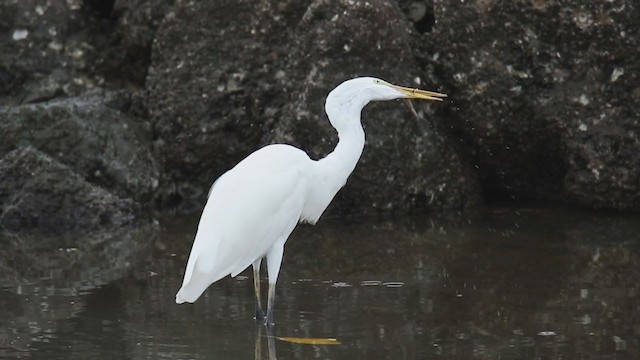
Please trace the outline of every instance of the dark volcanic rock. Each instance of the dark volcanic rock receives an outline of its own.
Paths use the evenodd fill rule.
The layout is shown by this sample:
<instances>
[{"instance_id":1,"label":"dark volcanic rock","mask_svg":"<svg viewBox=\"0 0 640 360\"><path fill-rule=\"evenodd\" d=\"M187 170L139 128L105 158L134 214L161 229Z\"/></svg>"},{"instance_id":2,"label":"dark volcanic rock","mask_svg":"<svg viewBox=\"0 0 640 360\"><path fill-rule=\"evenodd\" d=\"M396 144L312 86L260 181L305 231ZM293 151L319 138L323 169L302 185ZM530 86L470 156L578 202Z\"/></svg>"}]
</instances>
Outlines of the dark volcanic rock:
<instances>
[{"instance_id":1,"label":"dark volcanic rock","mask_svg":"<svg viewBox=\"0 0 640 360\"><path fill-rule=\"evenodd\" d=\"M89 182L105 188L123 198L130 198L143 202L150 200L158 183L158 168L151 152L151 141L148 129L122 113L106 105L105 101L112 97L114 103L118 103L118 97L102 92L94 95L20 106L0 108L0 131L3 135L3 140L0 144L0 157L20 146L31 145L68 166Z\"/></svg>"},{"instance_id":2,"label":"dark volcanic rock","mask_svg":"<svg viewBox=\"0 0 640 360\"><path fill-rule=\"evenodd\" d=\"M514 2L479 1L473 2L436 1L433 47L438 53L430 61L436 65L458 108L450 115L458 119L458 127L480 169L483 187L487 198L513 197L527 200L564 201L595 208L640 209L640 98L637 87L640 70L640 39L634 34L640 10L635 2L544 1Z\"/></svg>"},{"instance_id":3,"label":"dark volcanic rock","mask_svg":"<svg viewBox=\"0 0 640 360\"><path fill-rule=\"evenodd\" d=\"M272 2L238 1L178 2L165 19L155 39L152 63L147 80L149 95L149 108L157 138L157 147L167 176L164 182L166 196L180 200L203 199L213 180L259 146L264 132L263 125L278 112L280 91L273 83L278 70L282 71L286 55L289 22L296 22L305 6L297 1Z\"/></svg>"},{"instance_id":4,"label":"dark volcanic rock","mask_svg":"<svg viewBox=\"0 0 640 360\"><path fill-rule=\"evenodd\" d=\"M395 83L449 92L451 103L413 102L425 120L417 122L401 102L370 105L362 114L368 141L361 162L336 201L342 209L463 208L477 203L481 192L488 201L513 200L568 203L594 208L640 210L640 61L640 39L635 32L640 6L630 0L590 2L584 0L505 2L491 0L456 2L437 0L315 0L267 2L220 0L207 1L143 0L7 0L0 3L0 156L28 144L72 169L79 176L119 197L143 203L159 195L164 205L201 203L214 179L261 145L283 141L305 149L315 159L331 152L338 138L325 117L323 106L328 91L352 76L377 76ZM138 121L149 117L150 125ZM155 154L150 151L152 135Z\"/></svg>"},{"instance_id":5,"label":"dark volcanic rock","mask_svg":"<svg viewBox=\"0 0 640 360\"><path fill-rule=\"evenodd\" d=\"M104 82L104 77L99 75L97 70L103 62L98 54L108 41L106 37L108 32L102 31L93 31L105 24L85 15L82 10L82 0L54 0L45 2L33 0L5 1L0 5L0 29L4 35L0 43L0 78L9 78L9 82L3 84L0 93L0 104L16 104L28 102L35 102L67 95L76 95L100 85Z\"/></svg>"},{"instance_id":6,"label":"dark volcanic rock","mask_svg":"<svg viewBox=\"0 0 640 360\"><path fill-rule=\"evenodd\" d=\"M386 1L333 1L261 3L246 1L215 1L211 2L179 2L158 31L148 78L149 106L158 138L158 145L172 193L180 199L203 199L213 179L264 143L288 142L307 150L313 158L328 154L338 137L327 121L323 106L327 93L342 81L356 76L373 75L407 85L427 85L419 76L421 70L414 58L410 44L410 30L396 4ZM401 103L373 105L363 115L368 137L365 155L350 181L347 199L338 200L342 207L359 212L372 206L382 209L403 208L419 204L431 208L460 208L476 202L476 180L473 173L461 163L455 146L435 120L418 123ZM432 105L418 104L420 113L435 116Z\"/></svg>"},{"instance_id":7,"label":"dark volcanic rock","mask_svg":"<svg viewBox=\"0 0 640 360\"><path fill-rule=\"evenodd\" d=\"M133 209L132 202L121 199L102 188L87 182L68 167L32 147L22 147L7 154L0 161L0 225L9 229L28 228L39 228L60 230L93 228L102 226L126 223L132 219Z\"/></svg>"},{"instance_id":8,"label":"dark volcanic rock","mask_svg":"<svg viewBox=\"0 0 640 360\"><path fill-rule=\"evenodd\" d=\"M107 78L113 81L118 80L139 87L143 87L146 80L147 71L151 60L151 48L155 33L162 20L176 0L116 0L114 5L113 16L116 20L109 53L105 57L109 59L108 66L105 70Z\"/></svg>"},{"instance_id":9,"label":"dark volcanic rock","mask_svg":"<svg viewBox=\"0 0 640 360\"><path fill-rule=\"evenodd\" d=\"M155 29L173 0L135 1L126 2L75 0L50 0L45 2L38 0L0 1L0 101L0 105L11 105L36 102L64 96L76 96L96 87L143 87L149 61L152 37Z\"/></svg>"},{"instance_id":10,"label":"dark volcanic rock","mask_svg":"<svg viewBox=\"0 0 640 360\"><path fill-rule=\"evenodd\" d=\"M398 7L393 2L379 1L315 1L308 9L295 31L297 35L284 74L278 80L287 95L284 109L273 133L268 134L269 139L293 144L308 151L312 158L322 157L332 150L338 140L324 112L324 103L328 92L344 80L358 76L375 76L396 83L436 90L430 73L421 78L422 71L415 58L411 44L411 31ZM362 118L367 140L363 155L345 190L340 193L338 203L352 211L365 211L372 208L389 210L398 208L421 207L429 209L451 208L460 209L478 202L478 183L472 170L461 161L455 142L447 135L445 121L437 111L448 104L415 101L414 105L426 120L417 120L401 101L387 103L371 103L363 112Z\"/></svg>"}]
</instances>

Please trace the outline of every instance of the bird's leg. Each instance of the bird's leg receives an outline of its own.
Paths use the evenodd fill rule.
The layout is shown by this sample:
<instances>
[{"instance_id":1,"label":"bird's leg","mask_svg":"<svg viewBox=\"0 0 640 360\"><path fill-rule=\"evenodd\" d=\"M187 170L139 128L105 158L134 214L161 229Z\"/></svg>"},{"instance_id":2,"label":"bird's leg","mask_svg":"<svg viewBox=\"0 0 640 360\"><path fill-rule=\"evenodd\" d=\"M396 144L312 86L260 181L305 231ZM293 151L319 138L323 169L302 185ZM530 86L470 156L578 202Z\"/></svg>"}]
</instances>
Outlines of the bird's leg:
<instances>
[{"instance_id":1,"label":"bird's leg","mask_svg":"<svg viewBox=\"0 0 640 360\"><path fill-rule=\"evenodd\" d=\"M261 360L262 358L261 353L261 349L262 341L261 343L262 337L262 326L257 324L256 325L256 330L255 347L254 352L255 360Z\"/></svg>"},{"instance_id":2,"label":"bird's leg","mask_svg":"<svg viewBox=\"0 0 640 360\"><path fill-rule=\"evenodd\" d=\"M254 288L256 301L255 304L255 318L258 322L258 320L263 320L265 316L261 306L260 283L260 269L262 258L256 260L253 264L253 272Z\"/></svg>"},{"instance_id":3,"label":"bird's leg","mask_svg":"<svg viewBox=\"0 0 640 360\"><path fill-rule=\"evenodd\" d=\"M268 359L271 360L277 360L275 344L275 339L276 339L273 333L273 328L271 327L267 327L267 334L268 354Z\"/></svg>"},{"instance_id":4,"label":"bird's leg","mask_svg":"<svg viewBox=\"0 0 640 360\"><path fill-rule=\"evenodd\" d=\"M275 292L275 288L283 256L285 239L281 239L274 243L267 254L267 262L268 278L269 285L267 306L266 323L267 326L274 326L274 316L273 316Z\"/></svg>"},{"instance_id":5,"label":"bird's leg","mask_svg":"<svg viewBox=\"0 0 640 360\"><path fill-rule=\"evenodd\" d=\"M273 283L269 282L268 299L267 309L266 320L266 324L269 328L275 324L274 322L273 311L274 307L275 289L275 283Z\"/></svg>"},{"instance_id":6,"label":"bird's leg","mask_svg":"<svg viewBox=\"0 0 640 360\"><path fill-rule=\"evenodd\" d=\"M273 327L266 327L266 336L268 347L268 360L277 360L275 342L276 337L274 335L273 331ZM262 337L263 329L262 325L256 324L256 332L255 349L254 354L255 360L262 360Z\"/></svg>"}]
</instances>

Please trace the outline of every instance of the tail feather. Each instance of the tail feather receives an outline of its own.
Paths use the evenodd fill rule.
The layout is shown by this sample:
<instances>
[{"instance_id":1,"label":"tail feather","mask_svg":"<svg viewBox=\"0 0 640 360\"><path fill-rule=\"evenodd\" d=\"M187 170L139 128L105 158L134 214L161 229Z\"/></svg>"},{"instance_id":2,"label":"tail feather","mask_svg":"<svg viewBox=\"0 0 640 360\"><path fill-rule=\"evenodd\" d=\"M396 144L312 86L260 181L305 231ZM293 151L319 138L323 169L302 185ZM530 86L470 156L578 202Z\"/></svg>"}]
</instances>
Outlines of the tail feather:
<instances>
[{"instance_id":1,"label":"tail feather","mask_svg":"<svg viewBox=\"0 0 640 360\"><path fill-rule=\"evenodd\" d=\"M179 304L186 302L192 303L196 301L212 282L205 273L198 271L198 265L197 267L198 257L192 260L194 261L189 261L186 269L183 283L176 295L176 303Z\"/></svg>"},{"instance_id":2,"label":"tail feather","mask_svg":"<svg viewBox=\"0 0 640 360\"><path fill-rule=\"evenodd\" d=\"M229 271L224 271L217 273L211 273L211 266L206 266L211 262L199 255L193 262L188 263L184 279L182 286L176 295L176 303L179 304L186 302L192 303L196 301L209 286L225 276L229 275ZM200 263L206 264L203 268Z\"/></svg>"},{"instance_id":3,"label":"tail feather","mask_svg":"<svg viewBox=\"0 0 640 360\"><path fill-rule=\"evenodd\" d=\"M181 304L186 302L191 303L195 302L201 295L208 286L209 285L197 287L190 284L185 285L177 292L175 300L177 304Z\"/></svg>"}]
</instances>

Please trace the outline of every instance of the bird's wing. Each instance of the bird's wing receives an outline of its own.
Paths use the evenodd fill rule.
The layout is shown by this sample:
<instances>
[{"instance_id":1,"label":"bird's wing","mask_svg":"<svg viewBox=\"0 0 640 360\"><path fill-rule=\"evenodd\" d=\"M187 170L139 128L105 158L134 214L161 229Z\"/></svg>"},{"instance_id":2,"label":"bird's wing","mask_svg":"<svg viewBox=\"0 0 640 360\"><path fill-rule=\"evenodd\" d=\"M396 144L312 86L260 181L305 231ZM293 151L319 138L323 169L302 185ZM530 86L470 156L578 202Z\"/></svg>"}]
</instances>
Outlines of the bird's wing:
<instances>
[{"instance_id":1,"label":"bird's wing","mask_svg":"<svg viewBox=\"0 0 640 360\"><path fill-rule=\"evenodd\" d=\"M211 186L209 191L207 195L207 200L211 195L211 194L219 179L218 180L217 178Z\"/></svg>"},{"instance_id":2,"label":"bird's wing","mask_svg":"<svg viewBox=\"0 0 640 360\"><path fill-rule=\"evenodd\" d=\"M311 161L305 153L293 147L281 145L271 145L255 152L217 180L211 191L203 212L188 262L182 289L178 294L186 301L195 301L208 285L229 274L234 276L266 253L276 240L288 235L299 219L310 185L310 171Z\"/></svg>"}]
</instances>

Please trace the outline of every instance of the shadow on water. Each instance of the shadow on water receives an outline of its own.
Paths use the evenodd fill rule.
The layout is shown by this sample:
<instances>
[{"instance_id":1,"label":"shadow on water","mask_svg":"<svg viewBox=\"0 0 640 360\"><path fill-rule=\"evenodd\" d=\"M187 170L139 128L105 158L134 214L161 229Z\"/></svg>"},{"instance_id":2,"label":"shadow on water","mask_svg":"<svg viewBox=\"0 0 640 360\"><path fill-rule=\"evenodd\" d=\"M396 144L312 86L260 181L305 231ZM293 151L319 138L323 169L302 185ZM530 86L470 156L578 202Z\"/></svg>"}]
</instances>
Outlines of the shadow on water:
<instances>
[{"instance_id":1,"label":"shadow on water","mask_svg":"<svg viewBox=\"0 0 640 360\"><path fill-rule=\"evenodd\" d=\"M124 229L117 233L69 234L59 237L2 235L0 254L0 358L87 359L210 359L301 359L316 358L347 359L420 359L424 358L493 359L559 358L613 359L635 357L639 354L640 316L638 285L640 278L640 223L636 217L531 209L488 209L467 219L431 221L420 218L388 220L371 219L348 223L328 219L317 226L300 226L288 242L276 296L276 326L272 335L254 324L251 272L215 283L196 304L178 306L172 301L179 286L197 222L197 217L166 219L158 226ZM338 339L342 344L333 346L295 344L275 337Z\"/></svg>"}]
</instances>

